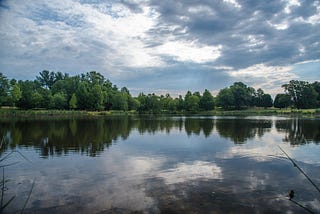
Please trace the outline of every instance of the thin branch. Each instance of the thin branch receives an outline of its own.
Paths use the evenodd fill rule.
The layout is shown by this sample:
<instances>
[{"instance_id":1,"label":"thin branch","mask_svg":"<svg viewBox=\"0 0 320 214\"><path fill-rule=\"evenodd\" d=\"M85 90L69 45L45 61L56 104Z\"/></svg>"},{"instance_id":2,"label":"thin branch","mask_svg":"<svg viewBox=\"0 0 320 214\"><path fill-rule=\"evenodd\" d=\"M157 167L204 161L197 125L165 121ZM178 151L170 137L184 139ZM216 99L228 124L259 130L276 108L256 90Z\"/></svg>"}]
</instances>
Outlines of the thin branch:
<instances>
[{"instance_id":1,"label":"thin branch","mask_svg":"<svg viewBox=\"0 0 320 214\"><path fill-rule=\"evenodd\" d=\"M20 163L20 161L16 161L18 162L15 162L3 165L0 165L0 168L4 168L10 166Z\"/></svg>"},{"instance_id":2,"label":"thin branch","mask_svg":"<svg viewBox=\"0 0 320 214\"><path fill-rule=\"evenodd\" d=\"M302 205L296 201L292 199L290 201L294 203L308 212L313 214L314 212L306 207Z\"/></svg>"},{"instance_id":3,"label":"thin branch","mask_svg":"<svg viewBox=\"0 0 320 214\"><path fill-rule=\"evenodd\" d=\"M8 199L8 203L7 201L6 204L2 207L1 208L1 212L7 207L16 196L15 195L11 197L9 201Z\"/></svg>"},{"instance_id":4,"label":"thin branch","mask_svg":"<svg viewBox=\"0 0 320 214\"><path fill-rule=\"evenodd\" d=\"M4 167L3 169L2 183L1 194L1 210L3 206L4 191L5 180L4 173Z\"/></svg>"},{"instance_id":5,"label":"thin branch","mask_svg":"<svg viewBox=\"0 0 320 214\"><path fill-rule=\"evenodd\" d=\"M32 186L29 193L24 205L20 213L22 214L23 213L26 206L29 200L31 195L34 188L35 183L35 179L34 178L32 185Z\"/></svg>"},{"instance_id":6,"label":"thin branch","mask_svg":"<svg viewBox=\"0 0 320 214\"><path fill-rule=\"evenodd\" d=\"M311 179L298 165L283 149L279 146L278 146L279 148L287 157L293 164L293 166L297 168L308 180L317 190L320 194L320 189Z\"/></svg>"}]
</instances>

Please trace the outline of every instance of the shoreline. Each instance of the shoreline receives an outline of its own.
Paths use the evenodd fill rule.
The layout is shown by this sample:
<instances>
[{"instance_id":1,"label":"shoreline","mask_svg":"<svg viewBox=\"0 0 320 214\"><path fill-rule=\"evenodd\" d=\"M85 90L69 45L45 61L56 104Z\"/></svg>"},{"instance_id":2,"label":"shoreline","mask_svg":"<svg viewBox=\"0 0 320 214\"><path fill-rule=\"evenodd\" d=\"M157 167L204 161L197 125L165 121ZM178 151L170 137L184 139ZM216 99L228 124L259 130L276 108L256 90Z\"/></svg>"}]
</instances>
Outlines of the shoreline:
<instances>
[{"instance_id":1,"label":"shoreline","mask_svg":"<svg viewBox=\"0 0 320 214\"><path fill-rule=\"evenodd\" d=\"M8 119L11 118L62 118L69 117L73 118L90 117L113 116L139 116L143 115L166 116L275 116L294 116L309 117L320 118L320 109L277 109L273 108L267 109L261 109L253 108L255 109L232 110L223 110L219 109L210 111L186 112L156 112L158 113L150 112L124 111L119 110L103 111L95 111L73 110L47 110L43 109L27 110L4 108L0 108L0 117Z\"/></svg>"}]
</instances>

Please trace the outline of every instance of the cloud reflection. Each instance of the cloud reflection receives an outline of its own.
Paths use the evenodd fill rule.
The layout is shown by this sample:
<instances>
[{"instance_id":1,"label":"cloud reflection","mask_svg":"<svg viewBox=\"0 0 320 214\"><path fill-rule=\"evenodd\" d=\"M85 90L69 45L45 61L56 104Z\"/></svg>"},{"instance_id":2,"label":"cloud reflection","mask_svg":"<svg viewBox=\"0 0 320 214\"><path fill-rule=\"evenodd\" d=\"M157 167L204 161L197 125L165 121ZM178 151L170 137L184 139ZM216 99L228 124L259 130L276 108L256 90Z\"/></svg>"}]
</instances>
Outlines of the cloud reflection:
<instances>
[{"instance_id":1,"label":"cloud reflection","mask_svg":"<svg viewBox=\"0 0 320 214\"><path fill-rule=\"evenodd\" d=\"M164 179L166 184L170 185L171 184L181 183L194 180L203 179L222 179L222 171L220 167L213 163L209 162L200 161L196 161L190 164L186 163L179 163L176 168L170 169L162 172L157 175L159 177Z\"/></svg>"}]
</instances>

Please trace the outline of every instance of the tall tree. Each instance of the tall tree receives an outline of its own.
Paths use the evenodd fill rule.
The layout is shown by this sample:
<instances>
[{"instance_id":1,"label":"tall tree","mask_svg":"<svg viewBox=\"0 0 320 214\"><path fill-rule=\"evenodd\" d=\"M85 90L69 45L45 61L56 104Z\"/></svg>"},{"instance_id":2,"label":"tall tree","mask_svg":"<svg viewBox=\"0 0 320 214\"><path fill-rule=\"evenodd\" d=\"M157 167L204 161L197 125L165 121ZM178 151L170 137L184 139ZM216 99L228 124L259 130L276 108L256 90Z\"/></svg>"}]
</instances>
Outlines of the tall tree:
<instances>
[{"instance_id":1,"label":"tall tree","mask_svg":"<svg viewBox=\"0 0 320 214\"><path fill-rule=\"evenodd\" d=\"M17 103L21 98L22 97L22 93L18 84L16 83L15 83L11 86L10 93L10 102L11 106L15 107Z\"/></svg>"},{"instance_id":2,"label":"tall tree","mask_svg":"<svg viewBox=\"0 0 320 214\"><path fill-rule=\"evenodd\" d=\"M260 88L256 91L255 96L255 102L254 102L257 107L262 107L266 108L268 107L272 107L273 103L273 102L272 98L270 94L265 94L263 90Z\"/></svg>"},{"instance_id":3,"label":"tall tree","mask_svg":"<svg viewBox=\"0 0 320 214\"><path fill-rule=\"evenodd\" d=\"M8 98L9 85L9 81L8 81L7 77L5 77L1 72L0 74L0 106L5 104Z\"/></svg>"},{"instance_id":4,"label":"tall tree","mask_svg":"<svg viewBox=\"0 0 320 214\"><path fill-rule=\"evenodd\" d=\"M277 94L274 101L274 107L282 109L280 108L286 108L290 106L291 104L291 97L287 94Z\"/></svg>"},{"instance_id":5,"label":"tall tree","mask_svg":"<svg viewBox=\"0 0 320 214\"><path fill-rule=\"evenodd\" d=\"M53 97L53 105L55 109L66 109L68 108L68 104L66 96L64 93L59 92L59 93L54 94Z\"/></svg>"},{"instance_id":6,"label":"tall tree","mask_svg":"<svg viewBox=\"0 0 320 214\"><path fill-rule=\"evenodd\" d=\"M220 90L217 96L217 104L224 109L228 109L236 107L235 106L235 99L232 92L230 88L225 88Z\"/></svg>"},{"instance_id":7,"label":"tall tree","mask_svg":"<svg viewBox=\"0 0 320 214\"><path fill-rule=\"evenodd\" d=\"M38 74L40 75L35 78L40 82L40 83L42 86L47 88L51 89L52 85L54 84L56 80L55 77L55 73L53 72L49 72L48 70L44 70Z\"/></svg>"},{"instance_id":8,"label":"tall tree","mask_svg":"<svg viewBox=\"0 0 320 214\"><path fill-rule=\"evenodd\" d=\"M271 107L273 106L273 102L272 98L270 94L266 94L262 95L262 107L267 108L267 107Z\"/></svg>"},{"instance_id":9,"label":"tall tree","mask_svg":"<svg viewBox=\"0 0 320 214\"><path fill-rule=\"evenodd\" d=\"M207 110L207 111L209 110L213 110L214 108L214 99L210 92L206 89L205 90L201 98L200 97L199 105L200 109Z\"/></svg>"},{"instance_id":10,"label":"tall tree","mask_svg":"<svg viewBox=\"0 0 320 214\"><path fill-rule=\"evenodd\" d=\"M105 81L105 79L103 75L95 71L92 71L88 73L87 72L84 79L89 83L93 85L103 85Z\"/></svg>"},{"instance_id":11,"label":"tall tree","mask_svg":"<svg viewBox=\"0 0 320 214\"><path fill-rule=\"evenodd\" d=\"M288 84L284 84L282 87L284 88L286 93L290 96L293 103L295 107L299 109L312 108L316 106L317 104L317 97L318 95L313 86L309 83L305 81L291 80Z\"/></svg>"},{"instance_id":12,"label":"tall tree","mask_svg":"<svg viewBox=\"0 0 320 214\"><path fill-rule=\"evenodd\" d=\"M112 100L113 106L112 104L112 109L116 110L120 110L127 111L128 109L128 97L126 93L124 92L118 92L113 96Z\"/></svg>"},{"instance_id":13,"label":"tall tree","mask_svg":"<svg viewBox=\"0 0 320 214\"><path fill-rule=\"evenodd\" d=\"M78 108L83 110L88 109L90 109L90 104L91 106L89 99L89 95L88 86L86 82L81 82L75 94L76 94L77 100Z\"/></svg>"},{"instance_id":14,"label":"tall tree","mask_svg":"<svg viewBox=\"0 0 320 214\"><path fill-rule=\"evenodd\" d=\"M75 93L73 93L70 100L69 101L69 108L72 109L77 109L77 98Z\"/></svg>"},{"instance_id":15,"label":"tall tree","mask_svg":"<svg viewBox=\"0 0 320 214\"><path fill-rule=\"evenodd\" d=\"M254 89L252 88L248 88L244 83L240 82L235 82L230 88L234 98L234 105L236 109L240 109L244 107L250 106L252 105L252 101L254 94Z\"/></svg>"},{"instance_id":16,"label":"tall tree","mask_svg":"<svg viewBox=\"0 0 320 214\"><path fill-rule=\"evenodd\" d=\"M199 96L195 95L190 95L191 91L190 93L187 93L185 97L185 110L192 112L195 112L199 110L199 103L200 99Z\"/></svg>"},{"instance_id":17,"label":"tall tree","mask_svg":"<svg viewBox=\"0 0 320 214\"><path fill-rule=\"evenodd\" d=\"M317 93L318 94L317 99L317 107L320 107L320 82L316 81L313 83L312 84L312 85L314 89Z\"/></svg>"}]
</instances>

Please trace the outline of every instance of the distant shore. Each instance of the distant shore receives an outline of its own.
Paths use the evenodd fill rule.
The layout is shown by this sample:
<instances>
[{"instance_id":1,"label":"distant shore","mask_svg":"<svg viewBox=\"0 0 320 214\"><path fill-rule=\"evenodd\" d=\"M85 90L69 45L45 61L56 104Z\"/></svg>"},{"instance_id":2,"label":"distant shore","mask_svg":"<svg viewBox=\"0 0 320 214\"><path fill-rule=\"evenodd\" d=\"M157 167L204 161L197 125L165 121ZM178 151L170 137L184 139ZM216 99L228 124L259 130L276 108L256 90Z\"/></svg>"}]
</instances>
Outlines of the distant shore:
<instances>
[{"instance_id":1,"label":"distant shore","mask_svg":"<svg viewBox=\"0 0 320 214\"><path fill-rule=\"evenodd\" d=\"M288 109L266 108L268 109L260 108L254 108L239 110L226 110L218 109L210 111L186 112L185 111L179 112L169 112L165 111L161 112L148 112L126 111L115 110L107 111L95 111L73 110L50 110L42 109L24 110L12 108L0 108L0 117L9 119L10 118L48 118L75 117L89 117L108 116L147 115L161 115L184 116L260 116L266 116L274 115L293 116L320 117L320 109Z\"/></svg>"}]
</instances>

